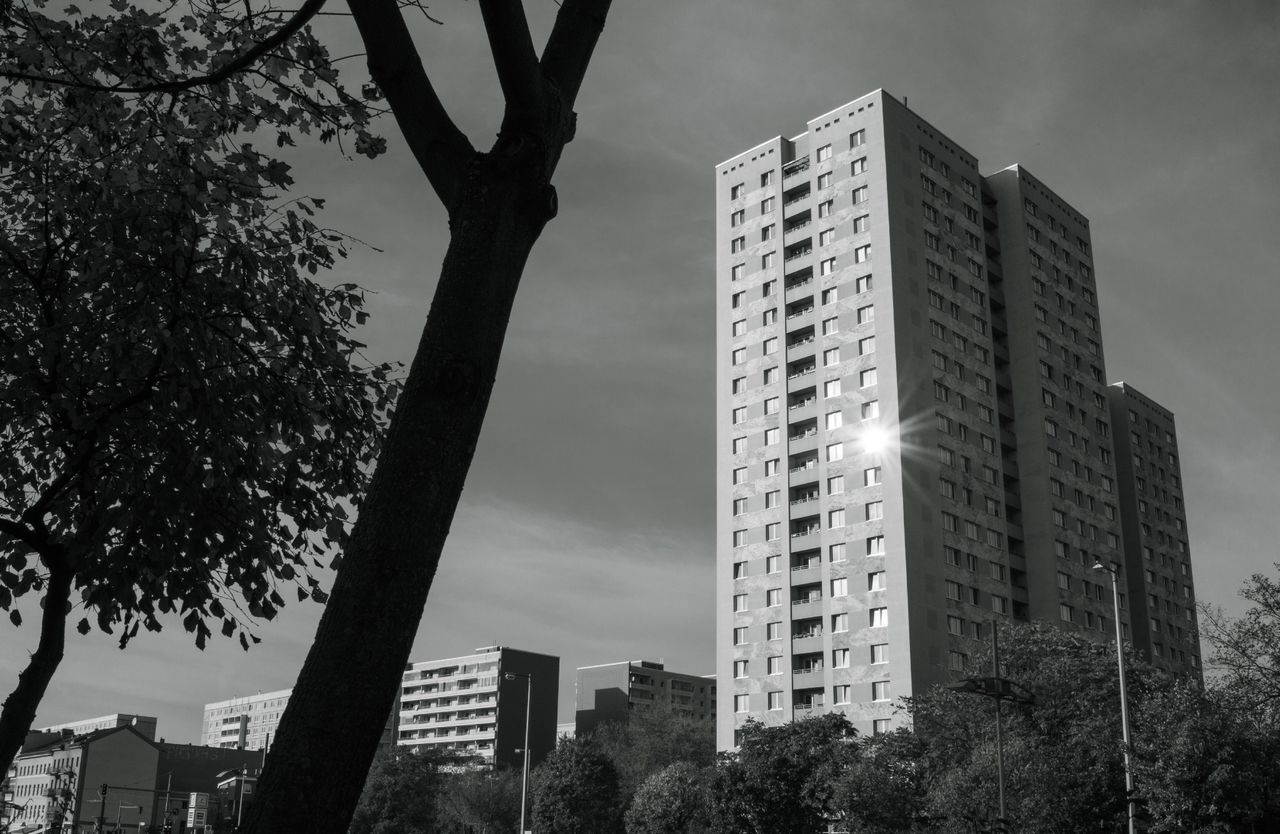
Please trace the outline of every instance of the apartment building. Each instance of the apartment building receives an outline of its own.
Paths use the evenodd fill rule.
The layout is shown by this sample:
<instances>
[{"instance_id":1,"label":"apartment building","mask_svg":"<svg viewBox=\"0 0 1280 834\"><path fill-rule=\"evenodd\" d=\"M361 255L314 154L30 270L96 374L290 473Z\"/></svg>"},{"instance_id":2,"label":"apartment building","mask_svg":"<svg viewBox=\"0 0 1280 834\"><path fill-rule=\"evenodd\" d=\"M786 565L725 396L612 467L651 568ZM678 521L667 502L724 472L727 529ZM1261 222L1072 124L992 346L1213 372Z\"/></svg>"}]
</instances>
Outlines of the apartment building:
<instances>
[{"instance_id":1,"label":"apartment building","mask_svg":"<svg viewBox=\"0 0 1280 834\"><path fill-rule=\"evenodd\" d=\"M288 689L237 697L204 705L201 745L244 750L266 750L275 736L292 691ZM395 744L397 712L394 705L379 743L379 750Z\"/></svg>"},{"instance_id":2,"label":"apartment building","mask_svg":"<svg viewBox=\"0 0 1280 834\"><path fill-rule=\"evenodd\" d=\"M716 312L718 745L732 747L736 728L750 717L771 724L838 709L865 732L885 731L894 723L893 702L964 671L970 653L996 622L1042 619L1103 638L1114 628L1109 579L1094 563L1124 565L1116 460L1088 220L1022 166L982 176L976 156L880 89L810 121L802 134L764 141L716 166Z\"/></svg>"},{"instance_id":3,"label":"apartment building","mask_svg":"<svg viewBox=\"0 0 1280 834\"><path fill-rule=\"evenodd\" d=\"M82 735L101 730L127 726L131 727L141 735L154 741L156 737L157 719L153 716L117 713L108 715L71 721L33 730L40 733L59 733L67 731L74 735Z\"/></svg>"},{"instance_id":4,"label":"apartment building","mask_svg":"<svg viewBox=\"0 0 1280 834\"><path fill-rule=\"evenodd\" d=\"M464 757L482 767L522 767L527 718L531 767L536 765L555 747L559 665L558 657L491 645L464 656L410 663L404 672L399 701L398 745L407 748L433 748Z\"/></svg>"},{"instance_id":5,"label":"apartment building","mask_svg":"<svg viewBox=\"0 0 1280 834\"><path fill-rule=\"evenodd\" d=\"M1196 603L1174 414L1127 383L1119 382L1108 387L1112 423L1116 431L1116 452L1127 583L1130 589L1133 641L1150 662L1171 672L1202 677L1196 621Z\"/></svg>"},{"instance_id":6,"label":"apartment building","mask_svg":"<svg viewBox=\"0 0 1280 834\"><path fill-rule=\"evenodd\" d=\"M668 670L660 661L631 660L577 668L575 703L575 733L589 733L602 723L625 722L634 710L657 709L696 719L714 721L716 713L716 686L714 677L700 676Z\"/></svg>"}]
</instances>

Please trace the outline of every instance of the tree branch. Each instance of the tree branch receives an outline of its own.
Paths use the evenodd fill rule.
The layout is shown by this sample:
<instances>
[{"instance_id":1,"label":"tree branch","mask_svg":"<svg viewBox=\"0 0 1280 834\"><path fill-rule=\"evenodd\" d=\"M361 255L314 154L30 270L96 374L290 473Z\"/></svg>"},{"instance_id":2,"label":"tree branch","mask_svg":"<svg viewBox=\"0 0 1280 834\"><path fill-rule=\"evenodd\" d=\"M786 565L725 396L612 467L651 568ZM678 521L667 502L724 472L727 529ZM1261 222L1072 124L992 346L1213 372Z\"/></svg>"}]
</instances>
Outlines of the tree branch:
<instances>
[{"instance_id":1,"label":"tree branch","mask_svg":"<svg viewBox=\"0 0 1280 834\"><path fill-rule=\"evenodd\" d=\"M451 215L456 205L467 163L474 152L472 145L451 119L433 88L396 0L349 0L349 5L369 56L368 64L371 76L386 97L406 141L436 193Z\"/></svg>"},{"instance_id":2,"label":"tree branch","mask_svg":"<svg viewBox=\"0 0 1280 834\"><path fill-rule=\"evenodd\" d=\"M542 96L541 72L521 0L480 0L480 6L496 70L508 109L523 113L537 113L541 110Z\"/></svg>"},{"instance_id":3,"label":"tree branch","mask_svg":"<svg viewBox=\"0 0 1280 834\"><path fill-rule=\"evenodd\" d=\"M543 53L541 64L545 76L556 84L567 108L571 110L602 29L612 0L564 0Z\"/></svg>"},{"instance_id":4,"label":"tree branch","mask_svg":"<svg viewBox=\"0 0 1280 834\"><path fill-rule=\"evenodd\" d=\"M48 542L39 536L37 532L26 525L6 519L0 517L0 533L22 542L30 547L38 553L47 546Z\"/></svg>"}]
</instances>

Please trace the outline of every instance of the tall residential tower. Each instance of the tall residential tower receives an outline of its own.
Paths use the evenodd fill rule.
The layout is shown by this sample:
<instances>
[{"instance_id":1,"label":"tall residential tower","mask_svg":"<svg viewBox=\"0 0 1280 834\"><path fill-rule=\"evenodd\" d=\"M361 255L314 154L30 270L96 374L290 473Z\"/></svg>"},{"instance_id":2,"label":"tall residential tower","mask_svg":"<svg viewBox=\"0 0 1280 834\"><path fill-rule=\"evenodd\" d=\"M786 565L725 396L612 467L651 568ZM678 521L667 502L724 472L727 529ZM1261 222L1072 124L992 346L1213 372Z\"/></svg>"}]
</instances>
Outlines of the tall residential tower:
<instances>
[{"instance_id":1,"label":"tall residential tower","mask_svg":"<svg viewBox=\"0 0 1280 834\"><path fill-rule=\"evenodd\" d=\"M893 97L878 90L810 121L804 134L766 141L717 165L717 540L718 744L732 747L735 729L749 718L776 723L822 711L841 710L865 731L884 730L892 720L892 702L964 670L968 654L995 622L1043 619L1105 637L1111 628L1112 603L1107 576L1093 564L1124 564L1117 469L1087 219L1018 165L983 177L974 157Z\"/></svg>"}]
</instances>

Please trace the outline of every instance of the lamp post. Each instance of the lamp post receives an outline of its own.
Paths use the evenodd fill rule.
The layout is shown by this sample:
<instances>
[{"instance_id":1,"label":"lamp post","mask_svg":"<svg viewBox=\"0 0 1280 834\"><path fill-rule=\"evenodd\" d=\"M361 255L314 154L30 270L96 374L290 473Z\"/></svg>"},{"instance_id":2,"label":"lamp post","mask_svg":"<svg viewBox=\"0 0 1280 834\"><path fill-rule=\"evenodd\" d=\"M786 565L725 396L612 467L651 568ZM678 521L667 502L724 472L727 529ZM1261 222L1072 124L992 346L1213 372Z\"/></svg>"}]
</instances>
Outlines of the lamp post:
<instances>
[{"instance_id":1,"label":"lamp post","mask_svg":"<svg viewBox=\"0 0 1280 834\"><path fill-rule=\"evenodd\" d=\"M532 677L531 673L512 673L504 674L505 679L509 681L522 677L526 679L526 712L525 719L523 756L520 830L521 834L526 834L526 821L527 789L530 765L529 737L531 700Z\"/></svg>"},{"instance_id":2,"label":"lamp post","mask_svg":"<svg viewBox=\"0 0 1280 834\"><path fill-rule=\"evenodd\" d=\"M1136 801L1134 795L1134 784L1131 760L1131 742L1127 703L1126 682L1120 613L1120 601L1118 589L1118 579L1119 569L1114 565L1104 565L1100 560L1093 565L1093 569L1106 571L1110 576L1113 592L1114 613L1122 724L1123 758L1125 772L1128 826L1128 834L1136 834Z\"/></svg>"},{"instance_id":3,"label":"lamp post","mask_svg":"<svg viewBox=\"0 0 1280 834\"><path fill-rule=\"evenodd\" d=\"M1026 688L1000 676L998 637L998 623L991 621L992 650L992 676L983 678L967 678L946 688L954 691L980 695L994 699L995 705L995 730L997 753L998 808L997 829L1003 831L1007 824L1006 815L1005 780L1002 729L1002 700L1008 700L1023 704L1034 704L1034 697Z\"/></svg>"}]
</instances>

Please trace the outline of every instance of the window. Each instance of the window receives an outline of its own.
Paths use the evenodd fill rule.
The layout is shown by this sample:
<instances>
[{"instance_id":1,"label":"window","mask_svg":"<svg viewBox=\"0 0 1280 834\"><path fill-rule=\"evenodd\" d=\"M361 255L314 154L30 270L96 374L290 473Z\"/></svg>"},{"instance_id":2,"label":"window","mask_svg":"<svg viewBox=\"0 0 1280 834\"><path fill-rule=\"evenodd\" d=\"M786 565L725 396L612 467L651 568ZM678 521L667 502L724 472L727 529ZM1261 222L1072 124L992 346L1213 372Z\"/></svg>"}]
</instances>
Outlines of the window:
<instances>
[{"instance_id":1,"label":"window","mask_svg":"<svg viewBox=\"0 0 1280 834\"><path fill-rule=\"evenodd\" d=\"M733 629L733 641L735 645L743 645L748 642L747 631L748 631L746 627L737 627Z\"/></svg>"},{"instance_id":2,"label":"window","mask_svg":"<svg viewBox=\"0 0 1280 834\"><path fill-rule=\"evenodd\" d=\"M1007 598L996 594L991 594L991 607L994 612L1001 614L1008 614L1008 602ZM976 589L970 589L972 590L976 592Z\"/></svg>"},{"instance_id":3,"label":"window","mask_svg":"<svg viewBox=\"0 0 1280 834\"><path fill-rule=\"evenodd\" d=\"M957 582L950 580L945 580L946 598L955 601L962 601L962 586Z\"/></svg>"},{"instance_id":4,"label":"window","mask_svg":"<svg viewBox=\"0 0 1280 834\"><path fill-rule=\"evenodd\" d=\"M885 589L886 585L886 571L875 571L867 574L868 584L868 591L881 591Z\"/></svg>"},{"instance_id":5,"label":"window","mask_svg":"<svg viewBox=\"0 0 1280 834\"><path fill-rule=\"evenodd\" d=\"M781 589L774 588L776 589L768 589L766 592L766 607L776 607L781 605Z\"/></svg>"},{"instance_id":6,"label":"window","mask_svg":"<svg viewBox=\"0 0 1280 834\"><path fill-rule=\"evenodd\" d=\"M867 305L857 309L857 323L860 324L871 323L874 319L874 305Z\"/></svg>"},{"instance_id":7,"label":"window","mask_svg":"<svg viewBox=\"0 0 1280 834\"><path fill-rule=\"evenodd\" d=\"M745 546L747 543L747 530L735 530L733 533L733 545L736 547Z\"/></svg>"},{"instance_id":8,"label":"window","mask_svg":"<svg viewBox=\"0 0 1280 834\"><path fill-rule=\"evenodd\" d=\"M870 244L865 244L854 249L854 259L855 263L862 263L868 261L870 256Z\"/></svg>"},{"instance_id":9,"label":"window","mask_svg":"<svg viewBox=\"0 0 1280 834\"><path fill-rule=\"evenodd\" d=\"M731 186L730 196L731 200L736 200L742 198L745 192L745 183L739 183Z\"/></svg>"},{"instance_id":10,"label":"window","mask_svg":"<svg viewBox=\"0 0 1280 834\"><path fill-rule=\"evenodd\" d=\"M745 219L745 211L740 209L735 211L731 215L731 226L735 227L742 224Z\"/></svg>"},{"instance_id":11,"label":"window","mask_svg":"<svg viewBox=\"0 0 1280 834\"><path fill-rule=\"evenodd\" d=\"M871 400L861 404L861 419L865 421L878 418L880 415L878 400Z\"/></svg>"},{"instance_id":12,"label":"window","mask_svg":"<svg viewBox=\"0 0 1280 834\"><path fill-rule=\"evenodd\" d=\"M848 595L848 582L847 578L837 578L831 580L831 596L835 597Z\"/></svg>"},{"instance_id":13,"label":"window","mask_svg":"<svg viewBox=\"0 0 1280 834\"><path fill-rule=\"evenodd\" d=\"M764 434L764 442L766 446L777 444L780 440L780 428L767 428Z\"/></svg>"},{"instance_id":14,"label":"window","mask_svg":"<svg viewBox=\"0 0 1280 834\"><path fill-rule=\"evenodd\" d=\"M733 438L732 445L732 451L735 453L741 453L746 451L747 447L747 439L744 437Z\"/></svg>"},{"instance_id":15,"label":"window","mask_svg":"<svg viewBox=\"0 0 1280 834\"><path fill-rule=\"evenodd\" d=\"M779 573L781 569L780 566L780 555L775 554L766 557L766 573L770 574Z\"/></svg>"},{"instance_id":16,"label":"window","mask_svg":"<svg viewBox=\"0 0 1280 834\"><path fill-rule=\"evenodd\" d=\"M832 544L829 548L829 561L834 562L842 562L846 561L846 545L843 543Z\"/></svg>"},{"instance_id":17,"label":"window","mask_svg":"<svg viewBox=\"0 0 1280 834\"><path fill-rule=\"evenodd\" d=\"M734 660L734 678L744 678L748 676L748 660Z\"/></svg>"},{"instance_id":18,"label":"window","mask_svg":"<svg viewBox=\"0 0 1280 834\"><path fill-rule=\"evenodd\" d=\"M853 160L851 167L851 175L858 175L866 173L867 169L867 161L866 156Z\"/></svg>"},{"instance_id":19,"label":"window","mask_svg":"<svg viewBox=\"0 0 1280 834\"><path fill-rule=\"evenodd\" d=\"M816 154L816 161L820 163L829 160L832 155L832 146L828 144L817 149Z\"/></svg>"},{"instance_id":20,"label":"window","mask_svg":"<svg viewBox=\"0 0 1280 834\"><path fill-rule=\"evenodd\" d=\"M868 186L863 186L854 189L852 193L853 203L856 205L866 202L868 198Z\"/></svg>"},{"instance_id":21,"label":"window","mask_svg":"<svg viewBox=\"0 0 1280 834\"><path fill-rule=\"evenodd\" d=\"M832 214L834 207L834 200L828 200L818 204L818 218L824 218L829 216Z\"/></svg>"},{"instance_id":22,"label":"window","mask_svg":"<svg viewBox=\"0 0 1280 834\"><path fill-rule=\"evenodd\" d=\"M760 176L760 182L761 188L772 184L774 180L774 171L771 170L763 172Z\"/></svg>"},{"instance_id":23,"label":"window","mask_svg":"<svg viewBox=\"0 0 1280 834\"><path fill-rule=\"evenodd\" d=\"M862 215L854 219L854 233L865 233L869 231L869 215Z\"/></svg>"},{"instance_id":24,"label":"window","mask_svg":"<svg viewBox=\"0 0 1280 834\"><path fill-rule=\"evenodd\" d=\"M839 347L831 348L823 351L823 366L830 366L839 363L840 359Z\"/></svg>"},{"instance_id":25,"label":"window","mask_svg":"<svg viewBox=\"0 0 1280 834\"><path fill-rule=\"evenodd\" d=\"M848 613L831 614L831 630L834 632L847 632L849 629L848 621Z\"/></svg>"},{"instance_id":26,"label":"window","mask_svg":"<svg viewBox=\"0 0 1280 834\"><path fill-rule=\"evenodd\" d=\"M871 683L872 701L889 701L889 681L876 681Z\"/></svg>"},{"instance_id":27,"label":"window","mask_svg":"<svg viewBox=\"0 0 1280 834\"><path fill-rule=\"evenodd\" d=\"M737 309L741 307L745 300L745 291L732 294L731 299L731 305L733 309Z\"/></svg>"},{"instance_id":28,"label":"window","mask_svg":"<svg viewBox=\"0 0 1280 834\"><path fill-rule=\"evenodd\" d=\"M883 516L883 501L872 501L865 504L865 518L869 521L881 519Z\"/></svg>"},{"instance_id":29,"label":"window","mask_svg":"<svg viewBox=\"0 0 1280 834\"><path fill-rule=\"evenodd\" d=\"M746 320L739 320L732 323L732 335L736 337L744 335L746 331Z\"/></svg>"},{"instance_id":30,"label":"window","mask_svg":"<svg viewBox=\"0 0 1280 834\"><path fill-rule=\"evenodd\" d=\"M1064 603L1059 605L1059 615L1061 620L1067 622L1073 622L1074 613L1073 606Z\"/></svg>"},{"instance_id":31,"label":"window","mask_svg":"<svg viewBox=\"0 0 1280 834\"><path fill-rule=\"evenodd\" d=\"M843 474L827 478L827 491L828 495L832 495L841 494L845 491Z\"/></svg>"},{"instance_id":32,"label":"window","mask_svg":"<svg viewBox=\"0 0 1280 834\"><path fill-rule=\"evenodd\" d=\"M775 202L775 198L771 196L761 201L760 208L761 214L766 214L774 210Z\"/></svg>"},{"instance_id":33,"label":"window","mask_svg":"<svg viewBox=\"0 0 1280 834\"><path fill-rule=\"evenodd\" d=\"M833 668L848 668L850 664L849 659L849 649L845 648L841 648L832 650L832 664Z\"/></svg>"},{"instance_id":34,"label":"window","mask_svg":"<svg viewBox=\"0 0 1280 834\"><path fill-rule=\"evenodd\" d=\"M841 380L837 379L833 380L829 380L824 383L824 396L828 398L834 397L841 394Z\"/></svg>"},{"instance_id":35,"label":"window","mask_svg":"<svg viewBox=\"0 0 1280 834\"><path fill-rule=\"evenodd\" d=\"M822 260L819 265L819 275L824 276L834 273L836 266L836 259L833 257Z\"/></svg>"},{"instance_id":36,"label":"window","mask_svg":"<svg viewBox=\"0 0 1280 834\"><path fill-rule=\"evenodd\" d=\"M744 594L735 594L733 597L733 611L738 612L746 611L748 607L748 599L747 594L743 593Z\"/></svg>"},{"instance_id":37,"label":"window","mask_svg":"<svg viewBox=\"0 0 1280 834\"><path fill-rule=\"evenodd\" d=\"M826 414L826 430L832 430L838 428L843 425L843 412L837 411Z\"/></svg>"},{"instance_id":38,"label":"window","mask_svg":"<svg viewBox=\"0 0 1280 834\"><path fill-rule=\"evenodd\" d=\"M749 696L746 694L734 694L734 709L735 713L746 713L749 709Z\"/></svg>"},{"instance_id":39,"label":"window","mask_svg":"<svg viewBox=\"0 0 1280 834\"><path fill-rule=\"evenodd\" d=\"M949 669L952 671L963 671L966 667L968 659L968 654L953 650L949 652Z\"/></svg>"},{"instance_id":40,"label":"window","mask_svg":"<svg viewBox=\"0 0 1280 834\"><path fill-rule=\"evenodd\" d=\"M875 352L875 346L876 344L874 335L872 336L863 338L858 341L859 355L866 355Z\"/></svg>"},{"instance_id":41,"label":"window","mask_svg":"<svg viewBox=\"0 0 1280 834\"><path fill-rule=\"evenodd\" d=\"M842 684L833 686L833 702L838 705L850 703L851 693L851 686L847 684Z\"/></svg>"},{"instance_id":42,"label":"window","mask_svg":"<svg viewBox=\"0 0 1280 834\"><path fill-rule=\"evenodd\" d=\"M827 446L826 451L826 458L829 463L843 459L843 443L836 443Z\"/></svg>"},{"instance_id":43,"label":"window","mask_svg":"<svg viewBox=\"0 0 1280 834\"><path fill-rule=\"evenodd\" d=\"M867 557L884 555L885 551L884 535L870 536L866 540L866 553Z\"/></svg>"},{"instance_id":44,"label":"window","mask_svg":"<svg viewBox=\"0 0 1280 834\"><path fill-rule=\"evenodd\" d=\"M878 466L864 469L864 486L870 486L877 485L881 483L882 468Z\"/></svg>"},{"instance_id":45,"label":"window","mask_svg":"<svg viewBox=\"0 0 1280 834\"><path fill-rule=\"evenodd\" d=\"M767 702L768 710L773 711L783 709L783 693L780 691L772 691L767 693Z\"/></svg>"},{"instance_id":46,"label":"window","mask_svg":"<svg viewBox=\"0 0 1280 834\"><path fill-rule=\"evenodd\" d=\"M732 483L735 485L745 483L747 479L747 467L738 467L733 469L732 478Z\"/></svg>"},{"instance_id":47,"label":"window","mask_svg":"<svg viewBox=\"0 0 1280 834\"><path fill-rule=\"evenodd\" d=\"M743 364L746 360L746 348L739 348L732 351L731 359L733 365L738 365Z\"/></svg>"},{"instance_id":48,"label":"window","mask_svg":"<svg viewBox=\"0 0 1280 834\"><path fill-rule=\"evenodd\" d=\"M964 620L958 616L948 615L946 619L948 632L953 635L963 636L964 632Z\"/></svg>"},{"instance_id":49,"label":"window","mask_svg":"<svg viewBox=\"0 0 1280 834\"><path fill-rule=\"evenodd\" d=\"M739 407L732 410L732 422L736 425L743 422L747 419L747 407Z\"/></svg>"},{"instance_id":50,"label":"window","mask_svg":"<svg viewBox=\"0 0 1280 834\"><path fill-rule=\"evenodd\" d=\"M826 172L819 175L817 179L817 188L820 190L831 187L833 179L833 176L831 172Z\"/></svg>"},{"instance_id":51,"label":"window","mask_svg":"<svg viewBox=\"0 0 1280 834\"><path fill-rule=\"evenodd\" d=\"M766 640L776 640L781 639L781 622L775 621L766 624Z\"/></svg>"},{"instance_id":52,"label":"window","mask_svg":"<svg viewBox=\"0 0 1280 834\"><path fill-rule=\"evenodd\" d=\"M783 670L783 664L782 666L783 657L779 656L772 656L767 658L766 662L767 666L766 671L768 675L777 675L782 674Z\"/></svg>"},{"instance_id":53,"label":"window","mask_svg":"<svg viewBox=\"0 0 1280 834\"><path fill-rule=\"evenodd\" d=\"M821 304L826 305L831 304L838 300L838 291L836 287L832 287L822 291L821 298Z\"/></svg>"},{"instance_id":54,"label":"window","mask_svg":"<svg viewBox=\"0 0 1280 834\"><path fill-rule=\"evenodd\" d=\"M731 242L731 253L739 253L745 249L745 236L740 236L735 238Z\"/></svg>"},{"instance_id":55,"label":"window","mask_svg":"<svg viewBox=\"0 0 1280 834\"><path fill-rule=\"evenodd\" d=\"M762 318L762 322L763 326L768 326L776 323L777 319L777 308L772 308L764 311Z\"/></svg>"},{"instance_id":56,"label":"window","mask_svg":"<svg viewBox=\"0 0 1280 834\"><path fill-rule=\"evenodd\" d=\"M775 294L777 282L776 280L771 280L763 283L762 286L762 297L767 298Z\"/></svg>"},{"instance_id":57,"label":"window","mask_svg":"<svg viewBox=\"0 0 1280 834\"><path fill-rule=\"evenodd\" d=\"M781 526L780 522L773 522L765 525L766 537L766 541L775 541L780 539L780 532Z\"/></svg>"},{"instance_id":58,"label":"window","mask_svg":"<svg viewBox=\"0 0 1280 834\"><path fill-rule=\"evenodd\" d=\"M827 246L834 242L835 233L834 229L826 229L820 232L818 242L820 246Z\"/></svg>"},{"instance_id":59,"label":"window","mask_svg":"<svg viewBox=\"0 0 1280 834\"><path fill-rule=\"evenodd\" d=\"M780 500L780 490L772 490L765 493L765 508L767 509L779 506Z\"/></svg>"},{"instance_id":60,"label":"window","mask_svg":"<svg viewBox=\"0 0 1280 834\"><path fill-rule=\"evenodd\" d=\"M743 393L746 389L746 377L734 378L731 385L731 393L735 395Z\"/></svg>"},{"instance_id":61,"label":"window","mask_svg":"<svg viewBox=\"0 0 1280 834\"><path fill-rule=\"evenodd\" d=\"M872 275L864 275L856 279L855 287L857 293L862 293L870 291L872 288Z\"/></svg>"},{"instance_id":62,"label":"window","mask_svg":"<svg viewBox=\"0 0 1280 834\"><path fill-rule=\"evenodd\" d=\"M740 263L731 267L731 280L736 281L740 280L744 277L745 271L745 264Z\"/></svg>"},{"instance_id":63,"label":"window","mask_svg":"<svg viewBox=\"0 0 1280 834\"><path fill-rule=\"evenodd\" d=\"M774 337L765 340L763 344L763 355L770 355L777 352L778 348L778 338Z\"/></svg>"},{"instance_id":64,"label":"window","mask_svg":"<svg viewBox=\"0 0 1280 834\"><path fill-rule=\"evenodd\" d=\"M779 398L775 397L767 398L764 402L764 414L769 415L778 413L780 407L779 402Z\"/></svg>"},{"instance_id":65,"label":"window","mask_svg":"<svg viewBox=\"0 0 1280 834\"><path fill-rule=\"evenodd\" d=\"M763 372L763 384L768 385L775 384L778 380L778 368L776 367L766 368Z\"/></svg>"},{"instance_id":66,"label":"window","mask_svg":"<svg viewBox=\"0 0 1280 834\"><path fill-rule=\"evenodd\" d=\"M869 627L886 627L888 618L887 613L887 608L883 607L879 607L869 609Z\"/></svg>"},{"instance_id":67,"label":"window","mask_svg":"<svg viewBox=\"0 0 1280 834\"><path fill-rule=\"evenodd\" d=\"M828 512L828 528L836 528L845 526L845 509L835 509Z\"/></svg>"},{"instance_id":68,"label":"window","mask_svg":"<svg viewBox=\"0 0 1280 834\"><path fill-rule=\"evenodd\" d=\"M866 133L865 129L860 129L850 134L850 147L855 148L863 145L866 141Z\"/></svg>"},{"instance_id":69,"label":"window","mask_svg":"<svg viewBox=\"0 0 1280 834\"><path fill-rule=\"evenodd\" d=\"M778 474L780 462L779 459L773 459L765 461L765 471L764 473L766 477L773 476Z\"/></svg>"}]
</instances>

